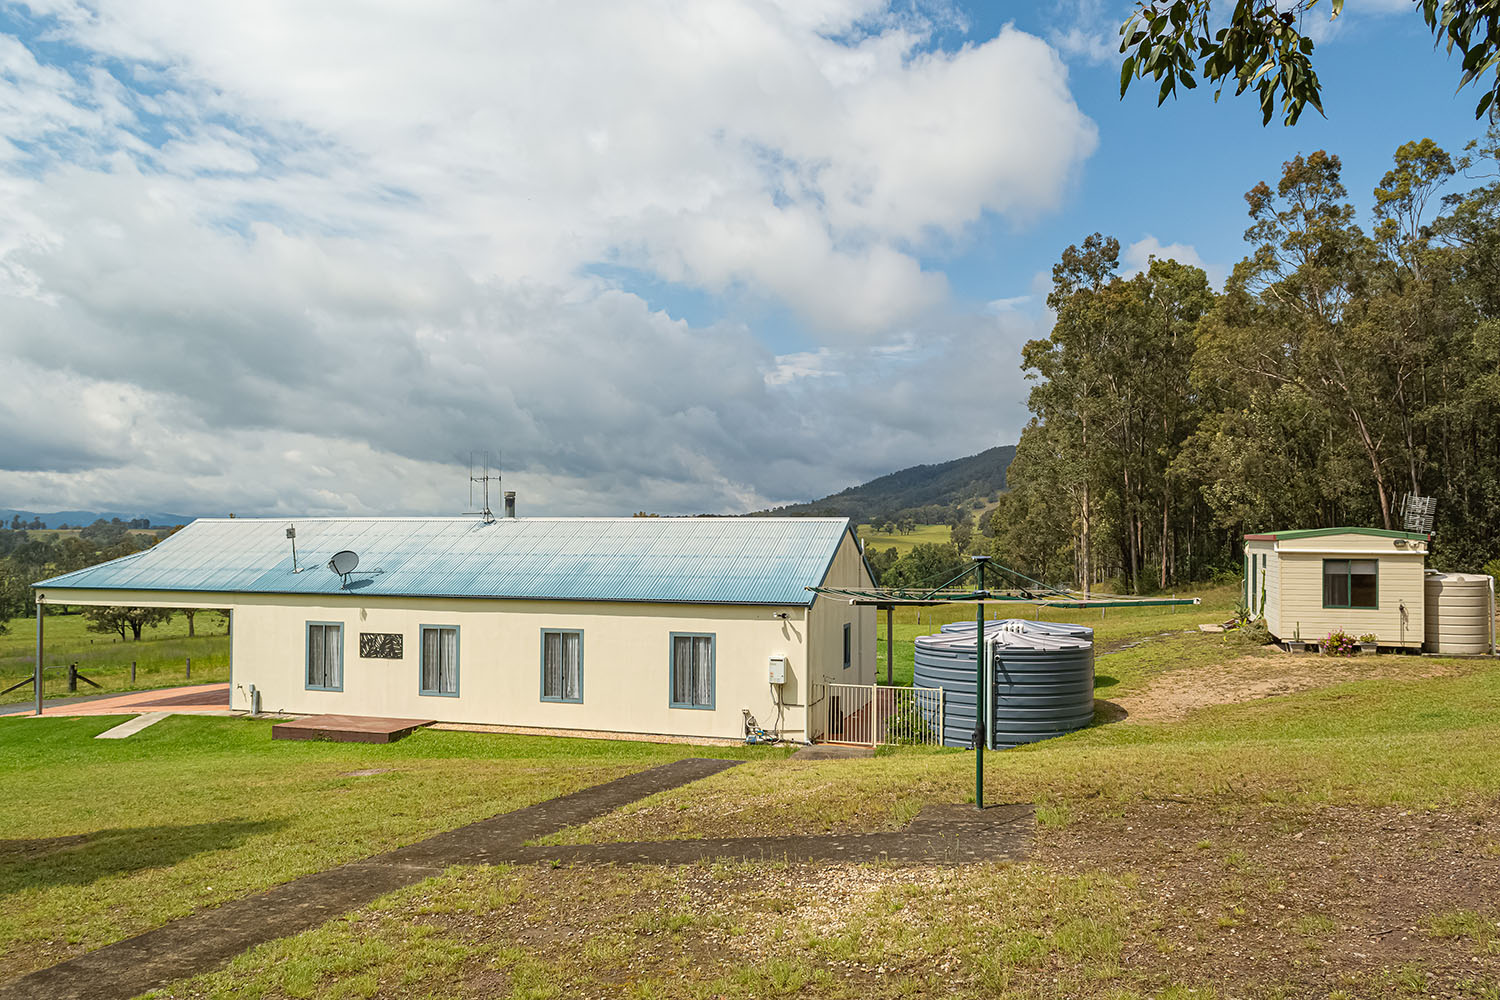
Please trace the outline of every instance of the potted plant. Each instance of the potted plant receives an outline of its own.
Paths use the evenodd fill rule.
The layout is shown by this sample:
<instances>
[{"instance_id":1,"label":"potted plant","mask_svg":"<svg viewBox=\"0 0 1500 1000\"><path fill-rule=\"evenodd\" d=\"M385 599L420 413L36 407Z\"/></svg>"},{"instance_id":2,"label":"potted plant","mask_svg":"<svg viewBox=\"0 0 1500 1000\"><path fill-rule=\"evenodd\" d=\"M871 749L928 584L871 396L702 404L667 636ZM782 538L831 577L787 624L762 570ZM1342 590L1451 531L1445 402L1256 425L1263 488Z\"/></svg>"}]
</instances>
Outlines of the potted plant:
<instances>
[{"instance_id":1,"label":"potted plant","mask_svg":"<svg viewBox=\"0 0 1500 1000\"><path fill-rule=\"evenodd\" d=\"M1359 645L1355 637L1342 629L1333 629L1325 636L1320 644L1323 655L1348 657L1356 654Z\"/></svg>"},{"instance_id":2,"label":"potted plant","mask_svg":"<svg viewBox=\"0 0 1500 1000\"><path fill-rule=\"evenodd\" d=\"M1306 651L1306 643L1301 639L1300 632L1300 622L1295 623L1293 638L1285 643L1289 652L1302 653Z\"/></svg>"},{"instance_id":3,"label":"potted plant","mask_svg":"<svg viewBox=\"0 0 1500 1000\"><path fill-rule=\"evenodd\" d=\"M1358 636L1358 653L1374 653L1378 651L1378 639L1376 635L1372 633L1368 633Z\"/></svg>"}]
</instances>

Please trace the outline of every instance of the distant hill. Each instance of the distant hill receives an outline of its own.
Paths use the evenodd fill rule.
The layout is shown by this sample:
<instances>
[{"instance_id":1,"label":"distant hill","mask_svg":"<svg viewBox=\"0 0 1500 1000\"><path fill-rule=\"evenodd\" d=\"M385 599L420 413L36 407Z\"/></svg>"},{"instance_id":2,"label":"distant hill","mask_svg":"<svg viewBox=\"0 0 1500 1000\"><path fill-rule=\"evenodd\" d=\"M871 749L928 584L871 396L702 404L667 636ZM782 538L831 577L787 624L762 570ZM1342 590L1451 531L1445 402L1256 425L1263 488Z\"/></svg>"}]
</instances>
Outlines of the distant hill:
<instances>
[{"instance_id":1,"label":"distant hill","mask_svg":"<svg viewBox=\"0 0 1500 1000\"><path fill-rule=\"evenodd\" d=\"M0 520L7 526L17 514L25 522L29 523L39 517L46 528L56 528L64 524L76 527L86 526L101 518L107 521L117 518L127 522L140 518L147 518L152 526L174 526L187 524L195 518L190 516L162 513L144 513L107 512L75 510L44 513L11 509L0 509Z\"/></svg>"},{"instance_id":2,"label":"distant hill","mask_svg":"<svg viewBox=\"0 0 1500 1000\"><path fill-rule=\"evenodd\" d=\"M1015 445L993 447L976 455L931 465L918 465L894 472L809 503L792 505L760 513L799 516L829 515L850 517L858 523L868 522L878 517L893 517L904 511L933 505L948 506L994 495L1006 487L1006 470L1015 454Z\"/></svg>"}]
</instances>

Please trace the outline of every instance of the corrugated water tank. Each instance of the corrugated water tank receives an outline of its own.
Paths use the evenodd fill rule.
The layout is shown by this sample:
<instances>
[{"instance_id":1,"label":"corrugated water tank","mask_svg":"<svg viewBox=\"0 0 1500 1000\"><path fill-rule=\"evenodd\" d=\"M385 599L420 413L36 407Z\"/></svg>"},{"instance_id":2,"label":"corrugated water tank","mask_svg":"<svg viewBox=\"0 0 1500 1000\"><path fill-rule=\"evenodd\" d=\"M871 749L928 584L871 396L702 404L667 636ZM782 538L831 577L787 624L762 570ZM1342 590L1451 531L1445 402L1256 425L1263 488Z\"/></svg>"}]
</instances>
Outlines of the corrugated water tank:
<instances>
[{"instance_id":1,"label":"corrugated water tank","mask_svg":"<svg viewBox=\"0 0 1500 1000\"><path fill-rule=\"evenodd\" d=\"M1093 629L1087 625L1012 618L987 621L985 625L987 635L993 631L1019 632L1025 634L1068 637L1093 640ZM977 626L976 621L964 620L947 624L941 626L940 631L944 633L975 633Z\"/></svg>"},{"instance_id":2,"label":"corrugated water tank","mask_svg":"<svg viewBox=\"0 0 1500 1000\"><path fill-rule=\"evenodd\" d=\"M986 645L989 649L990 685L993 696L993 714L989 745L993 748L1011 747L1062 735L1088 725L1093 719L1094 653L1091 630L1081 626L1018 619L1005 622L986 622ZM940 634L916 638L914 684L921 687L941 687L944 693L943 745L969 746L975 723L975 625L955 622Z\"/></svg>"},{"instance_id":3,"label":"corrugated water tank","mask_svg":"<svg viewBox=\"0 0 1500 1000\"><path fill-rule=\"evenodd\" d=\"M1424 648L1430 652L1454 654L1483 654L1491 651L1493 621L1491 577L1480 574L1444 573L1428 570L1424 580Z\"/></svg>"}]
</instances>

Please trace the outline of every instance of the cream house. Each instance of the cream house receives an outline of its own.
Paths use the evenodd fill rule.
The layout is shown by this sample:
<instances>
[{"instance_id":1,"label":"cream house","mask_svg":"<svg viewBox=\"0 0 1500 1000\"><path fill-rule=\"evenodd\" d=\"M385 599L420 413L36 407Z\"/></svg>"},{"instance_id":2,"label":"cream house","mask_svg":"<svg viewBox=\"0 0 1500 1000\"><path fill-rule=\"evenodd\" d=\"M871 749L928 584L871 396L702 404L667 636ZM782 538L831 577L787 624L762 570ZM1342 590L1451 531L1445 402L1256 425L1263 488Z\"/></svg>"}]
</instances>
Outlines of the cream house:
<instances>
[{"instance_id":1,"label":"cream house","mask_svg":"<svg viewBox=\"0 0 1500 1000\"><path fill-rule=\"evenodd\" d=\"M1269 631L1281 641L1316 642L1336 628L1357 636L1373 633L1381 646L1421 649L1424 633L1424 570L1428 547L1426 535L1399 531L1357 527L1286 531L1245 535L1244 599L1254 615L1264 617Z\"/></svg>"},{"instance_id":2,"label":"cream house","mask_svg":"<svg viewBox=\"0 0 1500 1000\"><path fill-rule=\"evenodd\" d=\"M806 738L810 681L875 682L875 611L814 596L808 586L870 587L874 584L846 518L504 518L396 518L200 519L144 552L34 584L37 601L50 604L225 608L231 613L231 708L300 714L332 713L644 734L729 738L743 736L746 712L794 741Z\"/></svg>"}]
</instances>

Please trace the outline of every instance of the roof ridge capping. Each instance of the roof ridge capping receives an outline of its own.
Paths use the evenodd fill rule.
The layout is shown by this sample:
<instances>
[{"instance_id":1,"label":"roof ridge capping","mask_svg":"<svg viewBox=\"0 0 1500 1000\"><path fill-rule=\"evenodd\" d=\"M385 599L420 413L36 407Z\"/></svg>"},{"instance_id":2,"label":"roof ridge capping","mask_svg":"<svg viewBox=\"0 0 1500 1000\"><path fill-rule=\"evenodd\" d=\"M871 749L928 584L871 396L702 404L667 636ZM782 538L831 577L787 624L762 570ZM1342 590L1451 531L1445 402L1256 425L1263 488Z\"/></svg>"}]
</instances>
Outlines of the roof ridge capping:
<instances>
[{"instance_id":1,"label":"roof ridge capping","mask_svg":"<svg viewBox=\"0 0 1500 1000\"><path fill-rule=\"evenodd\" d=\"M213 516L199 517L181 526L201 522L221 523L306 522L372 522L381 521L410 522L470 522L478 524L529 521L607 522L688 522L715 523L732 522L765 523L853 522L851 518L844 516L773 516L743 515L654 515L650 517L622 516L573 516L551 515L513 517L496 517L488 523L474 515L270 515L241 517Z\"/></svg>"},{"instance_id":2,"label":"roof ridge capping","mask_svg":"<svg viewBox=\"0 0 1500 1000\"><path fill-rule=\"evenodd\" d=\"M1248 541L1273 541L1352 534L1388 538L1426 541L1428 536L1424 534L1391 529L1364 527L1335 527L1331 528L1301 529L1260 533L1247 533L1242 537Z\"/></svg>"}]
</instances>

